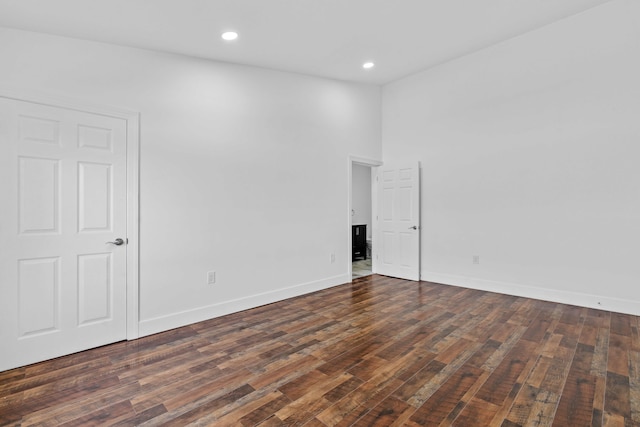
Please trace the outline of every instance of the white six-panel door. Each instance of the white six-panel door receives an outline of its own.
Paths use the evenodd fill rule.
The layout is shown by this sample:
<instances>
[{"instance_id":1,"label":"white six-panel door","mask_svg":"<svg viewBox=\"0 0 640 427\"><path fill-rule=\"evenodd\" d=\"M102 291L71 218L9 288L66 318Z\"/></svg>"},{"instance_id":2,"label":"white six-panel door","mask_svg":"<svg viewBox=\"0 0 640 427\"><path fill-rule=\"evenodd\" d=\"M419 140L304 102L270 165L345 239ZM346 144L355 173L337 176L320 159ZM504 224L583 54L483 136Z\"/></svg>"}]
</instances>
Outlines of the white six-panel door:
<instances>
[{"instance_id":1,"label":"white six-panel door","mask_svg":"<svg viewBox=\"0 0 640 427\"><path fill-rule=\"evenodd\" d=\"M127 129L125 120L86 112L0 97L0 226L0 371L126 339L126 244L118 246L108 243L119 237L126 241L126 175Z\"/></svg>"},{"instance_id":2,"label":"white six-panel door","mask_svg":"<svg viewBox=\"0 0 640 427\"><path fill-rule=\"evenodd\" d=\"M420 188L419 166L417 162L403 165L384 165L378 169L378 218L379 230L377 268L377 273L390 276L412 280L420 280L420 242L419 238L420 234L419 200Z\"/></svg>"}]
</instances>

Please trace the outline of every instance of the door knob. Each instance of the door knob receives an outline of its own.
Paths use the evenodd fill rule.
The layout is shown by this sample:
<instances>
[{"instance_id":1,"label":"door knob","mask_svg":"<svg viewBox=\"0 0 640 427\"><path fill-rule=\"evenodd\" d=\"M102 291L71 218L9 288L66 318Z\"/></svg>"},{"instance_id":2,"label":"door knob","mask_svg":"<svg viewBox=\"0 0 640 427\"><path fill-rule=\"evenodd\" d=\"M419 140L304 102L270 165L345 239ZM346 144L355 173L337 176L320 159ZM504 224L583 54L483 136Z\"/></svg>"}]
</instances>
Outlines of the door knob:
<instances>
[{"instance_id":1,"label":"door knob","mask_svg":"<svg viewBox=\"0 0 640 427\"><path fill-rule=\"evenodd\" d=\"M105 243L112 244L118 246L122 245L124 244L124 240L120 238L115 239L115 241L110 241Z\"/></svg>"},{"instance_id":2,"label":"door knob","mask_svg":"<svg viewBox=\"0 0 640 427\"><path fill-rule=\"evenodd\" d=\"M409 227L409 229L416 230L417 230L418 227L414 225L415 226Z\"/></svg>"}]
</instances>

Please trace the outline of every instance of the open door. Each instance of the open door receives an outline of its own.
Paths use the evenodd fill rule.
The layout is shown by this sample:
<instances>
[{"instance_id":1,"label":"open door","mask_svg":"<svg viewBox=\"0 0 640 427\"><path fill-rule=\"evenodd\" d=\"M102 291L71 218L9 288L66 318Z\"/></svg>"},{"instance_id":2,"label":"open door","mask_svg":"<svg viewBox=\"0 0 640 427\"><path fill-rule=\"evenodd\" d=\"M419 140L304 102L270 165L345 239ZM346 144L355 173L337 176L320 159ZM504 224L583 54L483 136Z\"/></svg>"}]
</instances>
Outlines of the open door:
<instances>
[{"instance_id":1,"label":"open door","mask_svg":"<svg viewBox=\"0 0 640 427\"><path fill-rule=\"evenodd\" d=\"M379 195L378 199L379 247L376 273L411 280L420 280L420 224L419 199L420 191L419 166L418 161L406 164L386 164L378 170L378 187Z\"/></svg>"}]
</instances>

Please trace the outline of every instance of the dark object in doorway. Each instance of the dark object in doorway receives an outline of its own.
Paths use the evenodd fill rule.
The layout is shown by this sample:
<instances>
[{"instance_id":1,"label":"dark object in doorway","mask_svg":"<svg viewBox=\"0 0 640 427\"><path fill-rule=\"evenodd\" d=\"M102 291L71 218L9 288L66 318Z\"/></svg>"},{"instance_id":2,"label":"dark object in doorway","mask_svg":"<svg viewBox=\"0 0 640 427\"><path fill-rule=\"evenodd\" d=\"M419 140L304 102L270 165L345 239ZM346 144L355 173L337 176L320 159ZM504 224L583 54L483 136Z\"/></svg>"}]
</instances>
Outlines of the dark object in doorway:
<instances>
[{"instance_id":1,"label":"dark object in doorway","mask_svg":"<svg viewBox=\"0 0 640 427\"><path fill-rule=\"evenodd\" d=\"M360 258L365 259L367 258L366 229L366 223L361 225L352 225L352 262Z\"/></svg>"}]
</instances>

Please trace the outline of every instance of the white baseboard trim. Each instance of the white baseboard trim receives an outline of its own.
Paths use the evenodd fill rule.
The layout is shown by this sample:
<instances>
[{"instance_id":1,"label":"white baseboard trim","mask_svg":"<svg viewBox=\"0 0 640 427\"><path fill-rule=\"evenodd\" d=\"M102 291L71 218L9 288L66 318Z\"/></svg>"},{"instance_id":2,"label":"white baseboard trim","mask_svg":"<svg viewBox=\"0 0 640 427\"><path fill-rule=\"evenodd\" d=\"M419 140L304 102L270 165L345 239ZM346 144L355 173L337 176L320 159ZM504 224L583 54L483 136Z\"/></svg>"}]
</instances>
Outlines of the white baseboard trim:
<instances>
[{"instance_id":1,"label":"white baseboard trim","mask_svg":"<svg viewBox=\"0 0 640 427\"><path fill-rule=\"evenodd\" d=\"M214 318L276 302L328 288L349 282L349 274L344 274L319 280L250 296L171 314L140 321L139 326L139 336L142 337Z\"/></svg>"},{"instance_id":2,"label":"white baseboard trim","mask_svg":"<svg viewBox=\"0 0 640 427\"><path fill-rule=\"evenodd\" d=\"M621 299L608 296L595 295L576 292L572 292L539 287L487 280L470 277L422 271L420 280L443 284L486 291L553 302L603 310L633 315L640 315L640 301Z\"/></svg>"}]
</instances>

